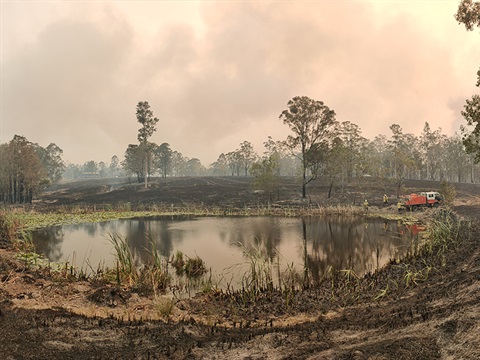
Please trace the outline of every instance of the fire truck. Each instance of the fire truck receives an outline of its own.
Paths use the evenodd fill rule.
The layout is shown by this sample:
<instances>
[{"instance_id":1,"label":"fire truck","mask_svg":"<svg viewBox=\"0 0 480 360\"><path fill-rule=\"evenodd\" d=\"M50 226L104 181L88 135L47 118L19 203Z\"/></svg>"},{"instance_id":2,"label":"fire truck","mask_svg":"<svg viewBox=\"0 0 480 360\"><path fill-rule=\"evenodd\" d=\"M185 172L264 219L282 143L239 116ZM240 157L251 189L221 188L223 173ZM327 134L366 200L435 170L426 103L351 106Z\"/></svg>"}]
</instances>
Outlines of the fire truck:
<instances>
[{"instance_id":1,"label":"fire truck","mask_svg":"<svg viewBox=\"0 0 480 360\"><path fill-rule=\"evenodd\" d=\"M419 209L423 207L436 207L440 206L442 199L443 199L440 193L431 191L429 192L422 192L419 194L411 194L405 197L402 205L408 210L415 210Z\"/></svg>"}]
</instances>

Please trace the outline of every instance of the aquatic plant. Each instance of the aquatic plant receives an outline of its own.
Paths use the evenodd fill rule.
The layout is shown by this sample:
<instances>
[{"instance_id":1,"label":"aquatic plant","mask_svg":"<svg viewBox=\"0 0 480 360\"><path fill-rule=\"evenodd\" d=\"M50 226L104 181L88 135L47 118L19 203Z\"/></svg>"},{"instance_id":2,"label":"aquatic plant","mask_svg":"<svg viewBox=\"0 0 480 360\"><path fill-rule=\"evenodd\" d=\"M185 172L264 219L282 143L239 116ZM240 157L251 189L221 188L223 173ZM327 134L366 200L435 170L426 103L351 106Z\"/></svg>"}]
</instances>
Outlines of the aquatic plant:
<instances>
[{"instance_id":1,"label":"aquatic plant","mask_svg":"<svg viewBox=\"0 0 480 360\"><path fill-rule=\"evenodd\" d=\"M427 229L425 241L422 247L422 251L427 255L433 255L440 259L444 266L446 263L446 254L449 248L455 250L460 246L462 241L461 230L468 232L472 223L465 220L449 209L442 209L436 214L428 226Z\"/></svg>"},{"instance_id":2,"label":"aquatic plant","mask_svg":"<svg viewBox=\"0 0 480 360\"><path fill-rule=\"evenodd\" d=\"M139 278L139 272L136 263L134 255L127 243L126 238L122 238L119 234L115 233L109 233L108 235L114 251L116 271L116 280L119 285L125 282L128 286L132 286L136 284Z\"/></svg>"},{"instance_id":3,"label":"aquatic plant","mask_svg":"<svg viewBox=\"0 0 480 360\"><path fill-rule=\"evenodd\" d=\"M177 251L170 262L171 264L176 270L177 275L184 275L190 278L194 277L198 277L206 273L207 269L204 261L200 257L196 256L193 259L184 254L180 251Z\"/></svg>"}]
</instances>

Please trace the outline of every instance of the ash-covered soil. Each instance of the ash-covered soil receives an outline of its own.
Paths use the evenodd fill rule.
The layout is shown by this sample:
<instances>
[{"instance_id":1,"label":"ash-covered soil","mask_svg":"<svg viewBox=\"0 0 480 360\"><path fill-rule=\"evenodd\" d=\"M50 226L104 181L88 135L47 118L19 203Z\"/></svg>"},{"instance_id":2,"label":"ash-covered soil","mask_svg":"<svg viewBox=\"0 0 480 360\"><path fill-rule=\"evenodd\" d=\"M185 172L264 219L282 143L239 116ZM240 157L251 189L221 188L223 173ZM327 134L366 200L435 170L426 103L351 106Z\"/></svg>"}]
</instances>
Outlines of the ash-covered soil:
<instances>
[{"instance_id":1,"label":"ash-covered soil","mask_svg":"<svg viewBox=\"0 0 480 360\"><path fill-rule=\"evenodd\" d=\"M427 278L395 288L391 284L401 284L403 279L399 264L391 264L377 273L356 282L337 282L296 292L294 297L287 300L284 294L265 293L252 302L243 302L230 293L215 293L178 301L172 314L166 318L158 313L158 299L142 297L115 287L72 281L28 268L9 250L0 250L0 353L4 359L296 359L480 359L480 235L479 222L480 186L472 184L456 184L457 194L454 210L472 220L471 235L465 225L460 246L449 249L445 256L446 261L418 258L412 264L432 267ZM99 207L103 205L129 203L136 207L158 204L163 206L252 207L262 204L261 195L251 190L248 178L182 178L178 179L157 179L148 191L122 180L96 180L61 184L42 196L34 206L39 209L76 205ZM381 208L382 194L395 194L393 186L370 180L341 189L336 189L331 198L327 198L329 184L317 183L310 188L309 204L360 204L365 197L378 211L395 211L394 207ZM294 179L284 179L277 206L305 206L299 199L299 188ZM438 189L439 184L434 182L407 182L405 193Z\"/></svg>"}]
</instances>

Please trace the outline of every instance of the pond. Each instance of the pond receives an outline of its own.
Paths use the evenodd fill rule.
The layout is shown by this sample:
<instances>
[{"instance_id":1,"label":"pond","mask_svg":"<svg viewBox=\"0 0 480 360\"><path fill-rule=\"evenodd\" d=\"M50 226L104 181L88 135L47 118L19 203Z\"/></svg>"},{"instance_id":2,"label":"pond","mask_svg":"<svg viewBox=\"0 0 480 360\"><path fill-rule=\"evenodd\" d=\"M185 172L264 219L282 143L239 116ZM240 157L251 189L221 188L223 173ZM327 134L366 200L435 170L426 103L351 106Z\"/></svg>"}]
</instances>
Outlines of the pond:
<instances>
[{"instance_id":1,"label":"pond","mask_svg":"<svg viewBox=\"0 0 480 360\"><path fill-rule=\"evenodd\" d=\"M329 268L339 269L353 269L359 276L383 267L390 259L403 257L415 236L406 226L395 221L354 217L329 216L323 217L290 218L274 217L168 217L142 218L52 227L34 231L33 240L37 252L53 262L65 262L88 271L103 267L114 267L115 259L109 235L115 233L126 239L130 247L144 263L149 257L150 239L153 239L157 251L165 258L171 258L179 251L191 258L198 256L203 260L220 287L230 286L238 287L253 257L260 258L282 270L293 267L300 275L306 267L313 278L319 280L327 273Z\"/></svg>"}]
</instances>

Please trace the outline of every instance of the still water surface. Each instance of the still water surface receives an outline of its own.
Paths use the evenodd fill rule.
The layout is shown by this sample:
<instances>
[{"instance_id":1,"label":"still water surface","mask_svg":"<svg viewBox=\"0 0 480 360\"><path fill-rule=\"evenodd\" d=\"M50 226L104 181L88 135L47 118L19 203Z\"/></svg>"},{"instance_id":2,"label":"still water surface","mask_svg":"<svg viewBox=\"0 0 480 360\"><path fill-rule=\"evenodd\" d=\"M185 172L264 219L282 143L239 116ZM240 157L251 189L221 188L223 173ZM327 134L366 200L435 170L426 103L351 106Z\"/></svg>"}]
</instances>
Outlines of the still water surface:
<instances>
[{"instance_id":1,"label":"still water surface","mask_svg":"<svg viewBox=\"0 0 480 360\"><path fill-rule=\"evenodd\" d=\"M359 275L376 270L393 258L400 258L406 253L413 236L404 225L391 221L335 216L329 217L288 218L272 217L202 217L190 218L168 217L132 219L51 227L34 232L33 239L37 252L54 262L66 262L85 269L91 267L95 270L99 265L113 267L114 263L113 249L109 239L109 234L114 233L126 238L131 248L135 251L142 262L149 258L149 239L153 237L156 248L163 257L171 258L178 250L190 257L200 256L217 279L222 279L220 286L228 284L238 285L243 275L249 268L248 264L251 258L246 254L253 251L283 269L292 265L301 273L306 265L314 279L321 278L331 266L336 269L353 269Z\"/></svg>"}]
</instances>

